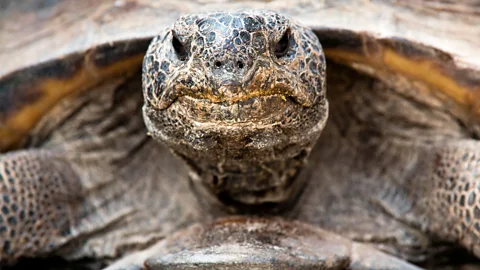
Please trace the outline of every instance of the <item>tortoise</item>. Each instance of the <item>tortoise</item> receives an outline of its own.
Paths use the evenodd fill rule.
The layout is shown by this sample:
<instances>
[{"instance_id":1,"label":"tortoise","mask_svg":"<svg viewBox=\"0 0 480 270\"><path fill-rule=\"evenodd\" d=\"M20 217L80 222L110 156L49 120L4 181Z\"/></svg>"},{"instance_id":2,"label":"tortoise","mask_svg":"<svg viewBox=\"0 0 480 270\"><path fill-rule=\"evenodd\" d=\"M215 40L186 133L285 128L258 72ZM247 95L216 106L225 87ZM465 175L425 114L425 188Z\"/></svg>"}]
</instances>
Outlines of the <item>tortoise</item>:
<instances>
[{"instance_id":1,"label":"tortoise","mask_svg":"<svg viewBox=\"0 0 480 270\"><path fill-rule=\"evenodd\" d=\"M0 107L0 210L0 261L8 266L23 258L58 256L71 260L90 258L111 264L108 269L418 269L421 264L444 256L445 252L462 249L480 257L480 62L477 54L479 31L467 26L480 21L472 3L357 3L354 10L352 1L290 4L286 1L218 3L204 6L197 2L119 1L112 2L66 1L27 2L11 1L0 16L5 27L1 36ZM465 20L449 20L461 13ZM418 20L416 27L407 24Z\"/></svg>"}]
</instances>

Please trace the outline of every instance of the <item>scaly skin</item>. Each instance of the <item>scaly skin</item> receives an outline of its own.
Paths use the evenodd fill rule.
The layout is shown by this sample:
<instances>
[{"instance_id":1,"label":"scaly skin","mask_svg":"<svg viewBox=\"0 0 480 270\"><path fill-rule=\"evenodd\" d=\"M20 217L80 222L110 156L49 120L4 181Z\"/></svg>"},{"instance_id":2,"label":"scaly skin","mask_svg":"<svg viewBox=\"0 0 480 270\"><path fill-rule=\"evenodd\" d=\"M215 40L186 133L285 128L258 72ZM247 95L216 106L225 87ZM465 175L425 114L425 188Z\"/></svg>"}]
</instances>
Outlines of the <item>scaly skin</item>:
<instances>
[{"instance_id":1,"label":"scaly skin","mask_svg":"<svg viewBox=\"0 0 480 270\"><path fill-rule=\"evenodd\" d=\"M143 69L143 84L145 103L143 108L146 125L153 138L169 146L172 151L183 158L192 167L190 173L192 180L202 197L213 197L219 200L219 205L230 206L231 210L246 209L264 204L272 208L283 204L297 197L303 183L296 178L325 125L328 114L328 103L326 99L325 60L319 41L312 31L274 12L248 10L243 12L189 15L178 20L172 28L163 32L153 40L146 54Z\"/></svg>"}]
</instances>

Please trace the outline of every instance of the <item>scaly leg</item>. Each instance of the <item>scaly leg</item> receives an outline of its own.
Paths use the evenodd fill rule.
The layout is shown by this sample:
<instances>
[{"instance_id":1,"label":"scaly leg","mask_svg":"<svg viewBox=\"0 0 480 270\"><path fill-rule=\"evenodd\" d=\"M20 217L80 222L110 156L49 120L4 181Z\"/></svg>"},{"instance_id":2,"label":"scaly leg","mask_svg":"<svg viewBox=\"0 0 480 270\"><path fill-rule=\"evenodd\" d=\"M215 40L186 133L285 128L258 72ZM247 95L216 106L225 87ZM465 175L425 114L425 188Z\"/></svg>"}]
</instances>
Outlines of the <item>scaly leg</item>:
<instances>
[{"instance_id":1,"label":"scaly leg","mask_svg":"<svg viewBox=\"0 0 480 270\"><path fill-rule=\"evenodd\" d=\"M416 184L412 183L412 186L417 186L420 193L416 211L419 211L421 219L420 224L424 229L438 236L442 239L452 241L460 244L480 258L480 141L470 140L461 140L440 145L435 148L430 158L419 164L418 169L424 176L420 178L421 182Z\"/></svg>"},{"instance_id":2,"label":"scaly leg","mask_svg":"<svg viewBox=\"0 0 480 270\"><path fill-rule=\"evenodd\" d=\"M42 150L13 151L0 157L0 249L1 261L11 262L21 257L30 257L48 254L73 239L79 238L84 232L91 232L95 229L88 225L88 221L95 214L97 221L100 214L105 225L117 219L127 214L127 210L107 216L103 211L94 211L95 206L89 202L85 202L83 196L86 190L79 176L64 155Z\"/></svg>"},{"instance_id":3,"label":"scaly leg","mask_svg":"<svg viewBox=\"0 0 480 270\"><path fill-rule=\"evenodd\" d=\"M177 228L209 217L196 203L196 199L189 188L184 164L170 154L169 150L148 138L140 112L143 101L142 93L138 90L140 79L138 74L127 81L119 80L109 81L77 97L65 100L54 108L46 118L32 132L27 150L14 151L0 156L0 263L13 262L20 257L38 257L44 255L56 255L70 260L88 257L99 261L112 259L134 250L143 249Z\"/></svg>"},{"instance_id":4,"label":"scaly leg","mask_svg":"<svg viewBox=\"0 0 480 270\"><path fill-rule=\"evenodd\" d=\"M106 236L120 231L119 227L127 231L141 226L131 220L134 212L141 208L131 202L145 202L140 197L141 193L136 186L146 185L151 175L159 175L158 171L153 171L147 166L138 169L146 175L137 173L138 160L145 160L146 155L138 156L146 142L146 137L141 119L141 114L137 113L142 104L141 92L137 91L139 76L125 84L119 80L108 82L83 95L65 100L51 111L32 133L28 150L15 151L0 155L0 263L13 262L20 257L35 257L51 254L79 257L86 256L98 258L117 255L116 251L119 244L108 242ZM148 153L159 149L150 146ZM106 243L102 245L97 238L102 238ZM114 239L129 239L125 236Z\"/></svg>"}]
</instances>

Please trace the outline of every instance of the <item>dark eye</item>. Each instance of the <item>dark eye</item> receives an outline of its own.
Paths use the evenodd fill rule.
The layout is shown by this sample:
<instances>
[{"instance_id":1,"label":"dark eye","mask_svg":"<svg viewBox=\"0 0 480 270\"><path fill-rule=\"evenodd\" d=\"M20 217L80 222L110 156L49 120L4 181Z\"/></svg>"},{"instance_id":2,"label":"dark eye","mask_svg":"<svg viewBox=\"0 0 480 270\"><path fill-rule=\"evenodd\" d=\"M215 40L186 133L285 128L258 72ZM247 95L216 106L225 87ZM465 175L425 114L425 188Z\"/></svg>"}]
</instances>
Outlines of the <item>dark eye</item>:
<instances>
[{"instance_id":1,"label":"dark eye","mask_svg":"<svg viewBox=\"0 0 480 270\"><path fill-rule=\"evenodd\" d=\"M172 45L178 57L181 61L185 61L186 60L188 55L185 47L182 43L178 38L175 33L173 33L172 38Z\"/></svg>"},{"instance_id":2,"label":"dark eye","mask_svg":"<svg viewBox=\"0 0 480 270\"><path fill-rule=\"evenodd\" d=\"M290 39L290 31L291 30L287 29L279 41L276 43L274 52L277 58L281 58L281 57L285 56L288 51L289 47Z\"/></svg>"}]
</instances>

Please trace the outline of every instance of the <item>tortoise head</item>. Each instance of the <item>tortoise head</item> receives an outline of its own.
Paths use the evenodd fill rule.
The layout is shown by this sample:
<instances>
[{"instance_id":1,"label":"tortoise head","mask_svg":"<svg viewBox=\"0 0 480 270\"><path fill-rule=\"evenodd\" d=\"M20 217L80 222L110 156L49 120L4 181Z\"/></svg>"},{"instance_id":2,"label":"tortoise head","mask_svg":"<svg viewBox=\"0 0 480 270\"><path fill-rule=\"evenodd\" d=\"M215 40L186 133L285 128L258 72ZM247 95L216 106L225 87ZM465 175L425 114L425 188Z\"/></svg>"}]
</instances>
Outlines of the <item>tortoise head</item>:
<instances>
[{"instance_id":1,"label":"tortoise head","mask_svg":"<svg viewBox=\"0 0 480 270\"><path fill-rule=\"evenodd\" d=\"M169 147L176 154L186 160L191 169L190 176L204 194L221 201L223 205L234 205L236 209L240 207L262 204L283 204L298 195L302 182L298 176L312 147L326 123L328 112L328 104L326 99L325 60L320 43L312 31L274 12L268 11L231 12L187 15L179 19L174 25L153 39L144 60L143 66L144 120L151 136Z\"/></svg>"}]
</instances>

